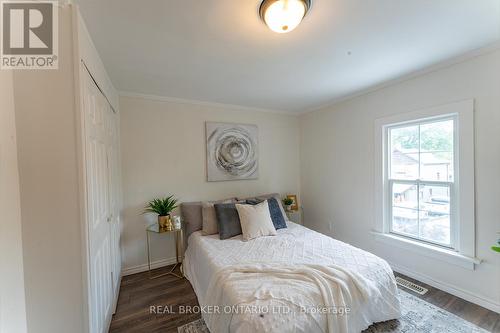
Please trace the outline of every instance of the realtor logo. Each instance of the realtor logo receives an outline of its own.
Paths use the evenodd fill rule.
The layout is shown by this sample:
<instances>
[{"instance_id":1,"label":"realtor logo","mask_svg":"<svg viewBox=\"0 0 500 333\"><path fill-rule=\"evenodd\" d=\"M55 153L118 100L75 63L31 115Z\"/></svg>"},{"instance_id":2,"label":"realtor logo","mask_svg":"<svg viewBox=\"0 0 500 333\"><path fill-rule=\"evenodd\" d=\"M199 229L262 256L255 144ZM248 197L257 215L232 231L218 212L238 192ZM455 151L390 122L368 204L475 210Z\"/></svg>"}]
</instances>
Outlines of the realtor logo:
<instances>
[{"instance_id":1,"label":"realtor logo","mask_svg":"<svg viewBox=\"0 0 500 333\"><path fill-rule=\"evenodd\" d=\"M57 23L58 19L57 2L53 1L0 1L1 7L1 38L0 69L58 69L57 55L58 47Z\"/></svg>"}]
</instances>

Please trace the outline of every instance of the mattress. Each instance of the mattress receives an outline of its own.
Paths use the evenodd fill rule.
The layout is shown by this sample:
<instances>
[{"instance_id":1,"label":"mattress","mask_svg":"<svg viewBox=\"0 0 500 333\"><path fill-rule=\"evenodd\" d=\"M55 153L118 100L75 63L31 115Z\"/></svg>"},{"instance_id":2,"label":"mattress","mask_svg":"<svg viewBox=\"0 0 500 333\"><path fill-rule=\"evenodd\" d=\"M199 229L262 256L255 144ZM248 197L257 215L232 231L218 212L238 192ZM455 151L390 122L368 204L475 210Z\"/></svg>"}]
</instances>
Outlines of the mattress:
<instances>
[{"instance_id":1,"label":"mattress","mask_svg":"<svg viewBox=\"0 0 500 333\"><path fill-rule=\"evenodd\" d=\"M373 323L393 319L399 317L400 307L395 279L392 271L386 261L370 253L314 231L289 221L286 228L277 230L277 236L262 237L247 242L243 241L241 235L225 240L220 240L217 235L203 236L200 231L193 233L188 240L188 246L183 264L185 276L191 283L201 306L211 305L210 300L205 299L209 285L216 272L225 267L233 265L257 263L273 263L327 265L336 265L358 274L371 281L380 292L378 297L374 298L362 305L362 309L351 314L351 320L356 321L354 326L359 331L366 328ZM304 331L308 326L298 322L294 328L296 332ZM314 331L326 331L326 329L317 329Z\"/></svg>"}]
</instances>

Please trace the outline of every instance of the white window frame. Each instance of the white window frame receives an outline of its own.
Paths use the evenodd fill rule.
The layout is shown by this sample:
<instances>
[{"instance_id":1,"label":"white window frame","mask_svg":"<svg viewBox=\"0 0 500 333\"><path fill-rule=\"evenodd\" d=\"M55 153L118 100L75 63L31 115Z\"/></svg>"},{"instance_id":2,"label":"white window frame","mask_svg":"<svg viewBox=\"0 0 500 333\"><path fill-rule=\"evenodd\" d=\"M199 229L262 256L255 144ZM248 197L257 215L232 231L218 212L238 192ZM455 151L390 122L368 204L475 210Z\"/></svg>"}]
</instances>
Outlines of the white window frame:
<instances>
[{"instance_id":1,"label":"white window frame","mask_svg":"<svg viewBox=\"0 0 500 333\"><path fill-rule=\"evenodd\" d=\"M375 215L374 232L375 238L392 246L396 246L411 250L427 256L443 260L470 269L474 269L474 265L481 263L475 256L475 223L474 200L474 100L466 100L417 111L400 114L375 120ZM451 118L452 116L454 120L454 181L450 197L451 233L451 248L429 242L397 234L391 232L391 210L389 206L392 201L389 177L389 141L389 128L394 128L398 125L407 126L413 123L433 122ZM433 183L432 181L420 181L424 184Z\"/></svg>"},{"instance_id":2,"label":"white window frame","mask_svg":"<svg viewBox=\"0 0 500 333\"><path fill-rule=\"evenodd\" d=\"M413 239L416 241L428 243L438 246L457 250L458 242L458 214L456 197L458 196L458 186L455 185L459 182L457 169L458 165L458 130L457 126L458 122L458 117L456 113L427 118L423 118L392 124L384 125L384 135L386 136L385 145L386 157L384 160L385 165L384 170L384 183L387 182L387 187L384 191L384 195L387 196L386 207L383 208L388 210L387 217L388 228L389 232L399 236ZM448 120L453 120L454 127L453 138L453 154L454 178L452 182L448 181L430 181L418 179L414 180L398 179L391 178L391 168L390 163L391 159L390 130L410 126L430 124ZM393 215L392 193L393 183L405 183L419 186L423 185L448 186L450 190L450 243L449 245L427 240L397 232L392 229Z\"/></svg>"}]
</instances>

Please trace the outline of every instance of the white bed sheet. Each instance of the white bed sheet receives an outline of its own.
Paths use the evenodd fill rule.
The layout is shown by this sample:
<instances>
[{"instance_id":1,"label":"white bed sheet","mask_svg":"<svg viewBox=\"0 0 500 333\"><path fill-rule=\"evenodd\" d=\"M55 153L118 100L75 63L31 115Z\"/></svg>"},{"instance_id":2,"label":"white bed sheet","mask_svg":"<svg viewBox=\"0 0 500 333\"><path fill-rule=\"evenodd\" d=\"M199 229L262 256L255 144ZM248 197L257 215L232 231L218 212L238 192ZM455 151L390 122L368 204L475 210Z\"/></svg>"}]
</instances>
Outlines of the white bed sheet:
<instances>
[{"instance_id":1,"label":"white bed sheet","mask_svg":"<svg viewBox=\"0 0 500 333\"><path fill-rule=\"evenodd\" d=\"M358 324L360 331L373 323L398 318L400 311L400 307L396 285L392 270L384 260L370 253L314 231L292 222L287 222L288 228L277 230L277 236L262 237L246 242L242 241L241 235L225 240L220 240L218 235L203 236L200 231L193 233L189 238L183 266L185 275L191 283L198 298L200 305L210 305L209 300L205 300L205 296L212 277L222 268L231 265L253 263L269 263L338 265L353 272L358 273L375 284L382 296L376 299L372 299L363 306L362 310L350 315Z\"/></svg>"}]
</instances>

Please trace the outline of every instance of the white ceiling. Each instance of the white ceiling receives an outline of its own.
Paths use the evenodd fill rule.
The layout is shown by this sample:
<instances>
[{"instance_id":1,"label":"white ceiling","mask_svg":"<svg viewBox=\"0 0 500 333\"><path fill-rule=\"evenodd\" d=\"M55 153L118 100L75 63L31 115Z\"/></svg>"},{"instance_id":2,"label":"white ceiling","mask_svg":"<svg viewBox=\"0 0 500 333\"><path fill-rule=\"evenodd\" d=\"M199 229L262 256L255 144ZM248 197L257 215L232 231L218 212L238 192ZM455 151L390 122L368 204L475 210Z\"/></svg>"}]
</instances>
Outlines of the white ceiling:
<instances>
[{"instance_id":1,"label":"white ceiling","mask_svg":"<svg viewBox=\"0 0 500 333\"><path fill-rule=\"evenodd\" d=\"M312 9L298 28L287 34L272 33L261 21L258 15L259 0L77 0L92 37L115 86L121 91L293 112L300 112L320 106L345 96L494 42L500 38L500 0L313 0Z\"/></svg>"}]
</instances>

